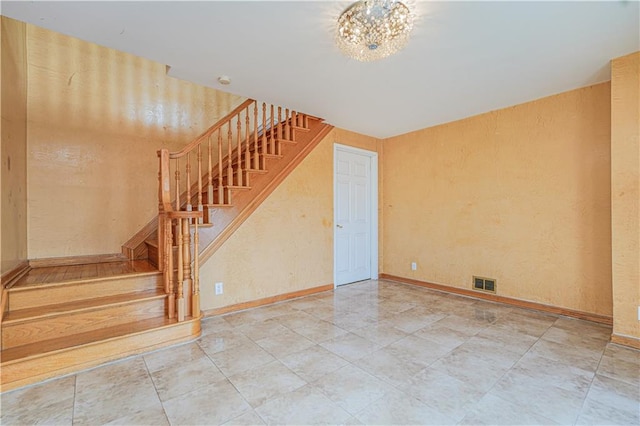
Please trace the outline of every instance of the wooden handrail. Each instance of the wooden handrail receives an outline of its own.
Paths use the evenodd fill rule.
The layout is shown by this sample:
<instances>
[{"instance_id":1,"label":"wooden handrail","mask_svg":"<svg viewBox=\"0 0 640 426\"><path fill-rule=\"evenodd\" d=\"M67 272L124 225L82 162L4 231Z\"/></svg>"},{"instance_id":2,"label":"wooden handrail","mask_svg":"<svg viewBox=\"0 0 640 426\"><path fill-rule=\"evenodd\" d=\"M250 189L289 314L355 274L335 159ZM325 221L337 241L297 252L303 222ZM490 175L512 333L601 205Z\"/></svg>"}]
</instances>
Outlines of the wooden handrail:
<instances>
[{"instance_id":1,"label":"wooden handrail","mask_svg":"<svg viewBox=\"0 0 640 426\"><path fill-rule=\"evenodd\" d=\"M169 155L171 159L179 158L185 155L190 151L196 147L217 130L219 129L230 120L241 112L254 102L256 101L252 99L248 99L245 101L224 117L215 124L208 129L179 151L175 152L171 152Z\"/></svg>"}]
</instances>

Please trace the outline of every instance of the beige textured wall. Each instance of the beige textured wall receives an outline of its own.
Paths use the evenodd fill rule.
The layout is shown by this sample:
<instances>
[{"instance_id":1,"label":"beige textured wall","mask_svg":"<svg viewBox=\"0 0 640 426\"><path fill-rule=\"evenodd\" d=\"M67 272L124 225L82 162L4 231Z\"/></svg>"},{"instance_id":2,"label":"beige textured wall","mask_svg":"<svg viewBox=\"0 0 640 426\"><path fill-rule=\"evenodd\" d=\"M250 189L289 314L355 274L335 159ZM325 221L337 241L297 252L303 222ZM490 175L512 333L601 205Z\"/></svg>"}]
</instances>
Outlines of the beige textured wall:
<instances>
[{"instance_id":1,"label":"beige textured wall","mask_svg":"<svg viewBox=\"0 0 640 426\"><path fill-rule=\"evenodd\" d=\"M3 16L1 20L1 72L2 76L1 87L1 168L1 228L0 232L1 238L0 273L5 273L27 258L27 164L26 160L27 144L27 73L26 50L26 31L24 23L7 18Z\"/></svg>"},{"instance_id":2,"label":"beige textured wall","mask_svg":"<svg viewBox=\"0 0 640 426\"><path fill-rule=\"evenodd\" d=\"M376 151L380 140L335 128L320 143L225 243L201 268L201 287L202 309L207 310L315 287L333 283L333 142ZM216 297L213 285L217 282L224 282L224 294Z\"/></svg>"},{"instance_id":3,"label":"beige textured wall","mask_svg":"<svg viewBox=\"0 0 640 426\"><path fill-rule=\"evenodd\" d=\"M496 278L499 295L604 315L612 315L611 273L610 188L610 84L604 83L385 140L384 183L384 273L469 289L474 275ZM411 271L411 261L419 263L417 271Z\"/></svg>"},{"instance_id":4,"label":"beige textured wall","mask_svg":"<svg viewBox=\"0 0 640 426\"><path fill-rule=\"evenodd\" d=\"M29 199L28 210L29 258L39 258L120 252L120 246L157 214L157 149L164 147L175 149L182 147L245 99L165 76L165 65L33 26L27 24L28 70L28 183Z\"/></svg>"},{"instance_id":5,"label":"beige textured wall","mask_svg":"<svg viewBox=\"0 0 640 426\"><path fill-rule=\"evenodd\" d=\"M611 166L612 254L614 334L634 337L640 340L640 323L637 312L640 305L640 51L633 54L612 60L611 103L612 136L611 141Z\"/></svg>"}]
</instances>

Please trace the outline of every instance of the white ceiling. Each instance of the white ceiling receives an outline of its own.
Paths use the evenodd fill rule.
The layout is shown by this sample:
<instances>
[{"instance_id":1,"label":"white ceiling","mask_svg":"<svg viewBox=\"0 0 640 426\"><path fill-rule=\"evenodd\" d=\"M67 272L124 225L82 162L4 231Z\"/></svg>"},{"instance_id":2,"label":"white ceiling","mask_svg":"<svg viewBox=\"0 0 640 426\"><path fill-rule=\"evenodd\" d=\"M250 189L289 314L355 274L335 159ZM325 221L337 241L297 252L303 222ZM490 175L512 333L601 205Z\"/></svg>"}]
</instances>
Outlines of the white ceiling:
<instances>
[{"instance_id":1,"label":"white ceiling","mask_svg":"<svg viewBox=\"0 0 640 426\"><path fill-rule=\"evenodd\" d=\"M350 2L317 1L117 2L13 2L3 0L0 7L3 15L147 58L171 66L170 75L244 96L279 104L325 118L330 124L380 138L396 135L608 80L610 59L640 50L640 3L636 1L586 2L472 2L434 1L414 2L419 18L409 45L398 54L377 62L361 63L343 56L333 43L334 22ZM231 86L221 86L216 78L224 73L232 78Z\"/></svg>"}]
</instances>

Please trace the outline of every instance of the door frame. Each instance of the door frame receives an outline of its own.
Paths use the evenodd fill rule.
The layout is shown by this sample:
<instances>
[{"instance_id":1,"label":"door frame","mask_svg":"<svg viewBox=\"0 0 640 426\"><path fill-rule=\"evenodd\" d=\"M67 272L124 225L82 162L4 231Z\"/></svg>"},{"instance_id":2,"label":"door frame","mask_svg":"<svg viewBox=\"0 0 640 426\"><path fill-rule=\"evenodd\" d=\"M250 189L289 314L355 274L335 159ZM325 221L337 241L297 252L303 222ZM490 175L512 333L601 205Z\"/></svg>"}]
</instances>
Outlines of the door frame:
<instances>
[{"instance_id":1,"label":"door frame","mask_svg":"<svg viewBox=\"0 0 640 426\"><path fill-rule=\"evenodd\" d=\"M336 269L336 218L337 214L336 209L337 180L336 176L337 164L337 156L339 151L370 157L370 203L371 207L370 214L371 221L370 226L370 279L378 279L378 154L377 152L349 146L334 142L333 157L333 251L334 289L337 288Z\"/></svg>"}]
</instances>

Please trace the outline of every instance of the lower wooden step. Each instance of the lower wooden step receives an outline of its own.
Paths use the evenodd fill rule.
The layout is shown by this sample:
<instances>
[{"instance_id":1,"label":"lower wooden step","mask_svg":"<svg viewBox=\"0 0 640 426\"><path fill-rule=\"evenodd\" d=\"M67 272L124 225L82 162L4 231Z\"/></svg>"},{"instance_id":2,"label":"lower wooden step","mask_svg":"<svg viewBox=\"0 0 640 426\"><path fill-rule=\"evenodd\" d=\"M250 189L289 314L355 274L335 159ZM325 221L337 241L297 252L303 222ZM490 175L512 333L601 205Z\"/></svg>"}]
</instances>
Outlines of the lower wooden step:
<instances>
[{"instance_id":1,"label":"lower wooden step","mask_svg":"<svg viewBox=\"0 0 640 426\"><path fill-rule=\"evenodd\" d=\"M114 360L198 338L201 331L200 318L191 318L179 323L174 319L159 317L65 337L8 349L0 352L0 391L3 392L50 378L79 371Z\"/></svg>"},{"instance_id":2,"label":"lower wooden step","mask_svg":"<svg viewBox=\"0 0 640 426\"><path fill-rule=\"evenodd\" d=\"M163 316L165 312L166 293L159 289L142 292L132 293L113 296L26 309L9 312L5 317L2 326L2 349L6 349L47 340L69 336L102 328Z\"/></svg>"},{"instance_id":3,"label":"lower wooden step","mask_svg":"<svg viewBox=\"0 0 640 426\"><path fill-rule=\"evenodd\" d=\"M16 286L8 289L8 310L11 311L63 303L74 301L92 299L126 293L158 289L163 287L161 272L148 272L83 279L62 282L46 283L29 286Z\"/></svg>"}]
</instances>

